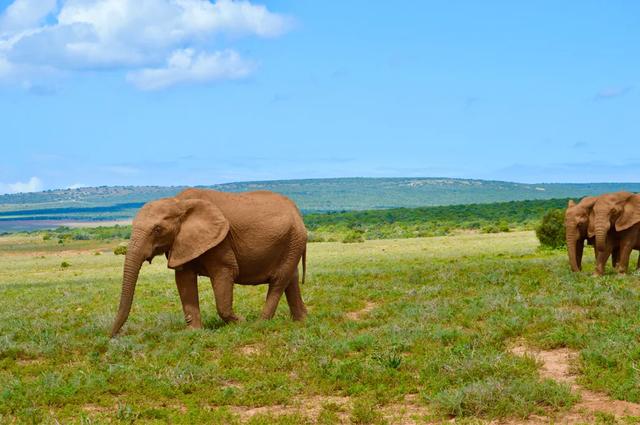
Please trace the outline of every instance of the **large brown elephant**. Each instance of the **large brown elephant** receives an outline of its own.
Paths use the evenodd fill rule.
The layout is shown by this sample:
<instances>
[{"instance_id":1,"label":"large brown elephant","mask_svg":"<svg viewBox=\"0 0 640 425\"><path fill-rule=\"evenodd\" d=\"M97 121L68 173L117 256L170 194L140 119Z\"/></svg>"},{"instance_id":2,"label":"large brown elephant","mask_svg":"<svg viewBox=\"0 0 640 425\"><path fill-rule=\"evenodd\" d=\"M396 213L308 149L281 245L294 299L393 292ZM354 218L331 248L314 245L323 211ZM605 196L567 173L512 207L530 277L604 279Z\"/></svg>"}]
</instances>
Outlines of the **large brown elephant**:
<instances>
[{"instance_id":1,"label":"large brown elephant","mask_svg":"<svg viewBox=\"0 0 640 425\"><path fill-rule=\"evenodd\" d=\"M566 242L569 260L572 271L577 272L582 270L582 260L585 240L592 246L594 243L594 238L588 238L589 216L598 197L585 197L577 204L572 200L568 201L568 206L565 212L565 230Z\"/></svg>"},{"instance_id":2,"label":"large brown elephant","mask_svg":"<svg viewBox=\"0 0 640 425\"><path fill-rule=\"evenodd\" d=\"M625 273L628 267L631 250L640 248L640 241L638 237L640 230L640 195L627 192L616 192L600 196L593 207L589 224L589 236L595 236L596 242L596 275L604 275L606 262L613 249L619 248L619 260L614 268L620 273Z\"/></svg>"},{"instance_id":3,"label":"large brown elephant","mask_svg":"<svg viewBox=\"0 0 640 425\"><path fill-rule=\"evenodd\" d=\"M175 278L187 324L193 328L202 328L197 285L198 275L211 277L218 315L226 322L239 320L232 308L234 283L249 285L268 283L268 291L262 315L264 319L272 319L283 291L286 295L293 320L304 320L307 311L301 296L298 278L298 264L302 258L303 282L306 269L306 254L307 232L298 209L294 203L286 197L272 192L262 191L234 194L202 189L188 189L171 198L166 198L147 203L140 210L133 221L131 238L125 260L119 309L110 334L116 335L128 317L140 268L145 260L151 261L154 256L164 254L168 257L168 267L175 270Z\"/></svg>"}]
</instances>

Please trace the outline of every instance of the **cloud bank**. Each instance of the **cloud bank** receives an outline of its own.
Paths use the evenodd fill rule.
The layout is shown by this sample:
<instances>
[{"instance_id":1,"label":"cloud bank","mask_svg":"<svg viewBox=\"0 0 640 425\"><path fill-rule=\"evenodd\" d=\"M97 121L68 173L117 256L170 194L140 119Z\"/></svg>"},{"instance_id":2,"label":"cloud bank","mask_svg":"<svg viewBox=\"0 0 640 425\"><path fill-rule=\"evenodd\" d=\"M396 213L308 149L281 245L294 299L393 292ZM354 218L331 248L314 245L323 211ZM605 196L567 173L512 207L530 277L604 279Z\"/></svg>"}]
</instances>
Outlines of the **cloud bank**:
<instances>
[{"instance_id":1,"label":"cloud bank","mask_svg":"<svg viewBox=\"0 0 640 425\"><path fill-rule=\"evenodd\" d=\"M14 0L0 16L0 79L25 85L49 76L91 70L124 70L130 83L143 90L156 90L183 83L205 83L218 80L244 78L255 69L251 61L243 58L234 49L216 47L224 36L231 39L247 36L267 38L277 37L291 28L292 18L269 11L266 7L242 0L119 0Z\"/></svg>"},{"instance_id":2,"label":"cloud bank","mask_svg":"<svg viewBox=\"0 0 640 425\"><path fill-rule=\"evenodd\" d=\"M43 185L42 180L35 176L30 178L30 180L26 182L4 183L0 183L0 194L11 193L18 193L35 192L43 190Z\"/></svg>"}]
</instances>

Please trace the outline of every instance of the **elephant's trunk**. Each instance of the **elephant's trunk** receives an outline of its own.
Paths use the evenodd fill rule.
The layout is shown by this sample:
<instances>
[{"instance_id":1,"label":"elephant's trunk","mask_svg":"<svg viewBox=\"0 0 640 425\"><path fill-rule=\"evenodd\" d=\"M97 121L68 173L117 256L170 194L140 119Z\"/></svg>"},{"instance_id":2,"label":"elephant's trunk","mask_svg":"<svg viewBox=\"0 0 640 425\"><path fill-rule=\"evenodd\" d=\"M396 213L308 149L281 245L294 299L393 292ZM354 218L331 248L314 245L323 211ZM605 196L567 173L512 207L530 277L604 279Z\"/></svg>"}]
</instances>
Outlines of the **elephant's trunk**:
<instances>
[{"instance_id":1,"label":"elephant's trunk","mask_svg":"<svg viewBox=\"0 0 640 425\"><path fill-rule=\"evenodd\" d=\"M133 297L140 269L144 260L144 255L140 249L141 243L144 236L141 232L135 230L132 234L125 259L123 274L121 294L118 311L111 330L111 337L114 337L119 331L127 319L132 305Z\"/></svg>"},{"instance_id":2,"label":"elephant's trunk","mask_svg":"<svg viewBox=\"0 0 640 425\"><path fill-rule=\"evenodd\" d=\"M596 222L595 229L596 244L596 248L599 253L603 253L606 251L607 241L607 235L609 228L609 223L603 220Z\"/></svg>"},{"instance_id":3,"label":"elephant's trunk","mask_svg":"<svg viewBox=\"0 0 640 425\"><path fill-rule=\"evenodd\" d=\"M609 223L605 220L596 220L595 226L595 230L596 260L596 267L595 274L601 276L604 274L607 258L608 260L607 249L607 235L609 228Z\"/></svg>"},{"instance_id":4,"label":"elephant's trunk","mask_svg":"<svg viewBox=\"0 0 640 425\"><path fill-rule=\"evenodd\" d=\"M578 234L577 230L573 229L567 228L566 235L566 241L569 260L571 268L573 272L577 272L581 270L582 250L578 251ZM584 244L584 241L579 241Z\"/></svg>"}]
</instances>

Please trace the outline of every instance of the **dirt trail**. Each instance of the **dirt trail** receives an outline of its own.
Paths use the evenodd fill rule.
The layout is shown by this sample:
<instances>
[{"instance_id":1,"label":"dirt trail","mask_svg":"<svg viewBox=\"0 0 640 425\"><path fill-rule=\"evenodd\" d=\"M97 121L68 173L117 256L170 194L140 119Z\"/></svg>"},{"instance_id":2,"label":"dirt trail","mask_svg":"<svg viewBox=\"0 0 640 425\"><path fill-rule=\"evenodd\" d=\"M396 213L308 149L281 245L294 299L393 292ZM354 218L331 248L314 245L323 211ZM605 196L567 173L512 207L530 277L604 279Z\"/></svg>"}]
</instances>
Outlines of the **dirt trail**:
<instances>
[{"instance_id":1,"label":"dirt trail","mask_svg":"<svg viewBox=\"0 0 640 425\"><path fill-rule=\"evenodd\" d=\"M573 392L579 394L582 399L569 412L556 419L554 423L570 424L587 423L592 423L596 412L606 413L614 416L619 419L626 416L640 416L640 404L613 399L604 393L591 391L583 387L576 382L576 374L571 367L579 353L566 348L551 350L537 350L519 345L510 350L515 354L521 356L531 356L541 365L540 373L542 377L569 384ZM526 421L512 422L501 422L511 424L533 424L550 423L548 418L533 417Z\"/></svg>"},{"instance_id":2,"label":"dirt trail","mask_svg":"<svg viewBox=\"0 0 640 425\"><path fill-rule=\"evenodd\" d=\"M298 414L311 420L315 423L326 405L335 413L341 424L351 424L350 418L352 403L350 397L332 396L316 396L297 400L291 405L278 405L253 408L245 407L231 407L231 411L240 416L241 422L245 422L257 415L269 415L276 416ZM425 423L422 419L430 413L426 407L418 404L417 395L407 395L403 402L390 404L380 408L380 412L389 424L406 425L416 425Z\"/></svg>"},{"instance_id":3,"label":"dirt trail","mask_svg":"<svg viewBox=\"0 0 640 425\"><path fill-rule=\"evenodd\" d=\"M345 315L349 320L353 320L356 321L360 320L375 308L377 307L377 304L369 301L367 301L364 308L361 309L357 311L351 312L346 313Z\"/></svg>"}]
</instances>

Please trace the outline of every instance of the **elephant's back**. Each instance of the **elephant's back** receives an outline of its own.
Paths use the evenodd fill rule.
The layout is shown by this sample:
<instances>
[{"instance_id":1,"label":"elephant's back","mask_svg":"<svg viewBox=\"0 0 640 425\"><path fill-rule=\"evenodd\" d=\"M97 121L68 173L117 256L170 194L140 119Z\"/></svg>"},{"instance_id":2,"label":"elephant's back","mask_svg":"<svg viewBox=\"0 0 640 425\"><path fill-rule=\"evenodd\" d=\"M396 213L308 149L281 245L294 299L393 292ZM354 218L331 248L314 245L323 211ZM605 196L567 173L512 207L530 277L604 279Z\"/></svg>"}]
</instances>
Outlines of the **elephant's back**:
<instances>
[{"instance_id":1,"label":"elephant's back","mask_svg":"<svg viewBox=\"0 0 640 425\"><path fill-rule=\"evenodd\" d=\"M298 229L302 221L301 214L295 203L289 198L281 194L264 190L248 192L234 193L223 192L206 189L187 189L176 196L182 199L204 199L210 201L220 209L228 220L233 228L245 231L255 227L268 228L273 233L277 234L291 230L292 226Z\"/></svg>"}]
</instances>

